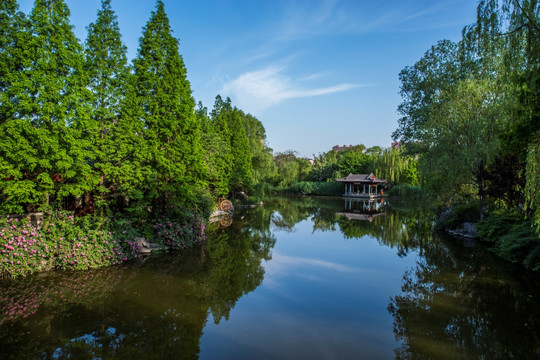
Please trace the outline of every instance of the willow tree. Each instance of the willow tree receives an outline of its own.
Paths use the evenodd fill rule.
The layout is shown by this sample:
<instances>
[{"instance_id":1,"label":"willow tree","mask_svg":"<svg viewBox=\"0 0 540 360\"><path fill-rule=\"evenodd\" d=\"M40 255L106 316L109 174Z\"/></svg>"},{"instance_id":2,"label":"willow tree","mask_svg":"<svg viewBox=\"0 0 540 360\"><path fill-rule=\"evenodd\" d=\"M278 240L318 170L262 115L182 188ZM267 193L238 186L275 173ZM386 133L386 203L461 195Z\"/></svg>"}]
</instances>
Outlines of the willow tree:
<instances>
[{"instance_id":1,"label":"willow tree","mask_svg":"<svg viewBox=\"0 0 540 360\"><path fill-rule=\"evenodd\" d=\"M148 179L147 199L154 201L155 205L175 204L193 199L195 189L203 185L205 170L202 160L202 149L200 139L200 126L194 113L195 102L192 97L186 69L178 48L178 40L172 36L172 31L162 1L157 1L156 8L143 30L137 55L133 62L135 80L134 89L136 105L139 110L138 115L144 124L144 138L147 148L147 163L152 175Z\"/></svg>"},{"instance_id":2,"label":"willow tree","mask_svg":"<svg viewBox=\"0 0 540 360\"><path fill-rule=\"evenodd\" d=\"M111 0L102 0L101 8L98 12L96 21L88 26L88 34L85 44L85 52L86 58L85 67L88 74L89 88L92 93L92 106L91 119L96 125L96 132L92 133L94 146L95 157L94 166L99 176L99 187L97 191L102 199L119 195L118 174L125 172L127 163L135 149L134 148L124 149L125 143L126 129L119 122L126 122L126 117L120 117L122 105L125 101L129 80L129 71L127 63L126 47L122 42L116 15L111 8Z\"/></svg>"},{"instance_id":3,"label":"willow tree","mask_svg":"<svg viewBox=\"0 0 540 360\"><path fill-rule=\"evenodd\" d=\"M540 141L535 144L531 144L528 151L526 174L525 196L527 209L528 209L533 217L538 232L540 235Z\"/></svg>"}]
</instances>

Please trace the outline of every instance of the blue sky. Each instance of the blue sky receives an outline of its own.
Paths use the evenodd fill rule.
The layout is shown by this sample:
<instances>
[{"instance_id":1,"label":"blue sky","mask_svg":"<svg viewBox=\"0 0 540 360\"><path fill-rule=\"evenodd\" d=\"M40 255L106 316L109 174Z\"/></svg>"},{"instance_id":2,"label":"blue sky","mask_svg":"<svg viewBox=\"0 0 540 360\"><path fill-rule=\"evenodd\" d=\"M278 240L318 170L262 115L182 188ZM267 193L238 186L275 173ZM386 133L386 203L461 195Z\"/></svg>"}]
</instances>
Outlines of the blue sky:
<instances>
[{"instance_id":1,"label":"blue sky","mask_svg":"<svg viewBox=\"0 0 540 360\"><path fill-rule=\"evenodd\" d=\"M237 107L256 116L266 127L268 144L276 151L295 150L302 156L310 157L328 151L335 144L378 146L387 147L391 144L391 134L397 126L397 107L400 103L398 74L405 66L414 64L430 46L443 39L460 40L462 27L475 21L476 0L389 0L385 1L345 0L163 0L175 35L180 40L180 52L184 58L195 99L211 109L216 95L229 96ZM111 4L118 17L120 27L130 60L136 55L141 32L155 6L154 0L112 0ZM101 0L67 0L76 34L82 42L87 37L86 26L95 21ZM33 6L33 0L19 0L20 9L28 14Z\"/></svg>"}]
</instances>

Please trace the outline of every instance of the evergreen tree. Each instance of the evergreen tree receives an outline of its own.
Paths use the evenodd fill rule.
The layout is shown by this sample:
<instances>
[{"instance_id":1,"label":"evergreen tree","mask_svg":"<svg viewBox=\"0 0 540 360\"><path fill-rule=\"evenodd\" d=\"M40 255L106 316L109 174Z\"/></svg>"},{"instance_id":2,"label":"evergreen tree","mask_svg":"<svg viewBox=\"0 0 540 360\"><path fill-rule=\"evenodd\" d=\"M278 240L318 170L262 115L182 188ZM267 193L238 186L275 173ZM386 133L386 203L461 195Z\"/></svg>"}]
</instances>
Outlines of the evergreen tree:
<instances>
[{"instance_id":1,"label":"evergreen tree","mask_svg":"<svg viewBox=\"0 0 540 360\"><path fill-rule=\"evenodd\" d=\"M88 94L83 66L82 48L72 31L72 27L69 23L69 10L63 0L36 0L28 21L28 31L30 35L24 45L25 66L18 73L11 86L18 91L12 94L10 100L14 107L4 129L5 142L3 142L2 155L4 166L9 167L8 175L11 182L3 185L2 193L9 206L11 211L35 210L38 206L49 205L51 199L60 200L70 195L79 196L95 187L96 180L90 164L93 157L91 144L88 140L88 134L94 131L88 117Z\"/></svg>"},{"instance_id":2,"label":"evergreen tree","mask_svg":"<svg viewBox=\"0 0 540 360\"><path fill-rule=\"evenodd\" d=\"M230 162L230 155L231 153L229 140L224 140L221 135L214 119L210 118L207 113L207 109L200 103L197 111L197 115L202 125L202 143L205 150L203 155L205 163L208 169L208 175L209 189L215 196L224 197L229 192Z\"/></svg>"},{"instance_id":3,"label":"evergreen tree","mask_svg":"<svg viewBox=\"0 0 540 360\"><path fill-rule=\"evenodd\" d=\"M13 110L15 109L13 84L19 72L23 70L25 58L24 54L25 42L28 41L28 34L25 30L27 24L25 15L18 10L18 5L16 0L5 0L0 3L0 106L0 124L13 116Z\"/></svg>"},{"instance_id":4,"label":"evergreen tree","mask_svg":"<svg viewBox=\"0 0 540 360\"><path fill-rule=\"evenodd\" d=\"M24 124L16 120L18 108L18 90L16 85L20 82L18 79L25 65L26 58L24 52L26 42L28 38L26 28L26 18L23 13L19 11L16 0L8 0L0 2L0 175L0 210L4 213L23 212L23 204L35 202L32 182L23 179L24 173L19 161L27 155L31 150L25 135ZM31 131L31 127L27 127L26 131Z\"/></svg>"},{"instance_id":5,"label":"evergreen tree","mask_svg":"<svg viewBox=\"0 0 540 360\"><path fill-rule=\"evenodd\" d=\"M230 186L233 191L240 191L247 190L253 185L253 178L252 159L250 151L249 142L247 137L243 119L246 115L244 113L235 107L232 112L229 127L231 131L231 139L230 143L231 149L231 153L233 160L233 169Z\"/></svg>"},{"instance_id":6,"label":"evergreen tree","mask_svg":"<svg viewBox=\"0 0 540 360\"><path fill-rule=\"evenodd\" d=\"M223 141L227 144L230 151L221 157L220 164L220 170L222 173L221 181L225 181L230 191L239 191L246 190L252 185L252 168L249 142L247 137L243 119L245 115L243 112L232 106L230 98L223 101L222 97L218 94L212 113L212 124L216 132Z\"/></svg>"},{"instance_id":7,"label":"evergreen tree","mask_svg":"<svg viewBox=\"0 0 540 360\"><path fill-rule=\"evenodd\" d=\"M162 1L157 1L157 5L143 31L137 56L134 60L135 82L134 88L137 104L141 112L141 118L145 126L144 137L148 147L148 161L153 173L154 190L146 193L156 206L172 201L183 201L192 198L194 189L204 185L201 179L205 178L205 169L202 160L202 149L200 139L200 126L194 113L195 102L191 95L191 91L184 62L178 51L178 40L172 36L172 31Z\"/></svg>"},{"instance_id":8,"label":"evergreen tree","mask_svg":"<svg viewBox=\"0 0 540 360\"><path fill-rule=\"evenodd\" d=\"M102 0L102 6L98 13L96 22L89 25L85 49L86 57L86 68L89 78L89 88L92 93L92 115L91 119L96 125L98 132L94 134L95 150L96 158L94 164L100 178L99 198L117 196L119 184L115 183L124 171L129 170L131 157L126 155L135 151L125 140L129 132L125 125L118 122L130 121L128 117L120 117L121 105L126 103L125 97L128 86L129 69L127 65L126 47L122 42L116 15L111 8L110 0ZM127 145L129 149L118 149Z\"/></svg>"}]
</instances>

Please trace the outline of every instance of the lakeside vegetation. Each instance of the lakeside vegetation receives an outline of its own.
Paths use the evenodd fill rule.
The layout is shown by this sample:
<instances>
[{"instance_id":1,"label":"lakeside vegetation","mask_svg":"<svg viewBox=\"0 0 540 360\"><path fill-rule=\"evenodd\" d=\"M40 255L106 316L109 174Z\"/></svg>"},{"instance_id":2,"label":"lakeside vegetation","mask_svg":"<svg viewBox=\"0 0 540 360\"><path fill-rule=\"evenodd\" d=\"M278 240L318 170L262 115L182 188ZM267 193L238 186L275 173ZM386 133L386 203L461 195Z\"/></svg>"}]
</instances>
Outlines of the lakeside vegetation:
<instances>
[{"instance_id":1,"label":"lakeside vegetation","mask_svg":"<svg viewBox=\"0 0 540 360\"><path fill-rule=\"evenodd\" d=\"M442 228L456 226L456 220L479 222L480 236L494 243L493 250L502 257L536 270L540 270L540 124L538 95L540 91L540 20L540 5L535 1L516 1L506 0L498 2L480 0L478 4L477 21L463 29L461 41L455 42L442 40L433 46L413 65L407 67L400 72L402 102L398 109L401 115L398 128L392 136L405 146L408 154L418 156L420 182L429 195L432 203L443 211L439 224Z\"/></svg>"},{"instance_id":2,"label":"lakeside vegetation","mask_svg":"<svg viewBox=\"0 0 540 360\"><path fill-rule=\"evenodd\" d=\"M87 268L118 263L138 256L140 249L131 243L137 235L177 248L187 247L204 242L204 222L218 198L237 192L249 192L272 164L272 151L265 143L265 130L260 121L232 105L230 100L218 95L211 113L193 98L187 72L162 1L158 1L142 32L136 57L129 65L116 16L109 0L103 0L95 22L89 25L87 38L83 43L75 37L69 22L70 11L64 1L36 0L29 15L19 12L17 0L5 0L0 5L0 214L44 212L45 227L29 230L28 224L4 219L0 225L1 244L0 276L15 276L52 268Z\"/></svg>"},{"instance_id":3,"label":"lakeside vegetation","mask_svg":"<svg viewBox=\"0 0 540 360\"><path fill-rule=\"evenodd\" d=\"M140 248L132 241L138 235L175 248L187 248L204 243L204 222L219 198L247 193L252 204L274 193L313 195L341 195L344 188L333 180L351 173L371 173L388 181L388 194L431 206L440 215L436 226L442 229L457 227L464 222L478 222L479 236L493 243L493 250L502 257L539 271L540 267L540 127L538 95L540 91L540 5L530 1L479 2L477 22L465 28L460 42L441 40L418 61L400 72L402 102L398 127L393 135L397 146L386 148L358 145L315 155L312 163L291 150L274 154L266 141L265 127L258 119L233 105L230 99L217 94L212 110L194 100L177 39L173 37L163 2L158 0L141 36L136 57L129 64L116 17L109 0L104 0L84 43L76 38L69 23L69 10L64 1L36 0L30 15L19 12L16 0L4 0L0 5L0 214L45 213L45 225L41 231L3 219L0 223L0 276L16 276L47 269L81 269L118 263L140 256Z\"/></svg>"}]
</instances>

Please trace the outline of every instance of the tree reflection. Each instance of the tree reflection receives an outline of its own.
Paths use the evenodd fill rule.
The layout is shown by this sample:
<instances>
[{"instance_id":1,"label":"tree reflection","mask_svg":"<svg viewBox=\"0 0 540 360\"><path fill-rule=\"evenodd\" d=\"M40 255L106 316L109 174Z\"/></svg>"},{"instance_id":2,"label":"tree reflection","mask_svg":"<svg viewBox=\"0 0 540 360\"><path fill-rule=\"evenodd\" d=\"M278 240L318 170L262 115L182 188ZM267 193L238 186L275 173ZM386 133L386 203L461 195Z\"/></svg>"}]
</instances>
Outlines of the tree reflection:
<instances>
[{"instance_id":1,"label":"tree reflection","mask_svg":"<svg viewBox=\"0 0 540 360\"><path fill-rule=\"evenodd\" d=\"M397 249L399 256L414 250L418 251L420 260L403 278L402 293L391 298L388 310L394 318L394 334L403 345L396 351L396 357L402 359L445 358L458 354L464 358L538 358L540 310L534 300L526 295L539 293L520 288L480 251L468 251L432 236L430 213L421 209L398 208L393 204L376 210L384 215L373 217L372 221L355 220L335 214L348 210L343 199L310 198L267 200L264 206L238 213L230 227L221 228L216 224L207 227L208 240L205 247L191 252L163 254L123 266L84 272L47 273L0 283L0 359L94 358L195 359L199 356L199 341L210 315L215 323L229 318L231 311L241 297L259 287L264 277L263 260L269 260L276 241L275 231L292 231L299 222L311 219L314 231L340 230L346 238L355 239L370 235L382 245ZM518 344L538 344L532 347Z\"/></svg>"},{"instance_id":2,"label":"tree reflection","mask_svg":"<svg viewBox=\"0 0 540 360\"><path fill-rule=\"evenodd\" d=\"M481 250L477 249L473 252L464 251L463 247L454 247L452 241L434 241L429 244L429 251L425 251L415 267L403 276L402 294L392 297L388 309L394 318L394 332L397 339L403 343L402 347L396 350L396 358L401 359L455 358L455 354L460 354L461 358L482 359L531 359L539 357L540 337L537 324L540 318L538 303L526 294L538 292L520 288L501 268L501 264L489 262L490 257L484 257ZM536 284L533 278L529 284Z\"/></svg>"},{"instance_id":3,"label":"tree reflection","mask_svg":"<svg viewBox=\"0 0 540 360\"><path fill-rule=\"evenodd\" d=\"M222 318L228 319L230 311L240 297L256 288L262 282L264 271L261 262L270 258L275 239L270 230L271 213L262 208L247 214L244 220L235 221L229 228L218 230L209 235L205 249L182 253L161 254L137 263L85 272L68 272L50 273L4 282L0 286L0 359L51 358L93 359L97 358L198 359L200 338L210 312L217 324Z\"/></svg>"}]
</instances>

